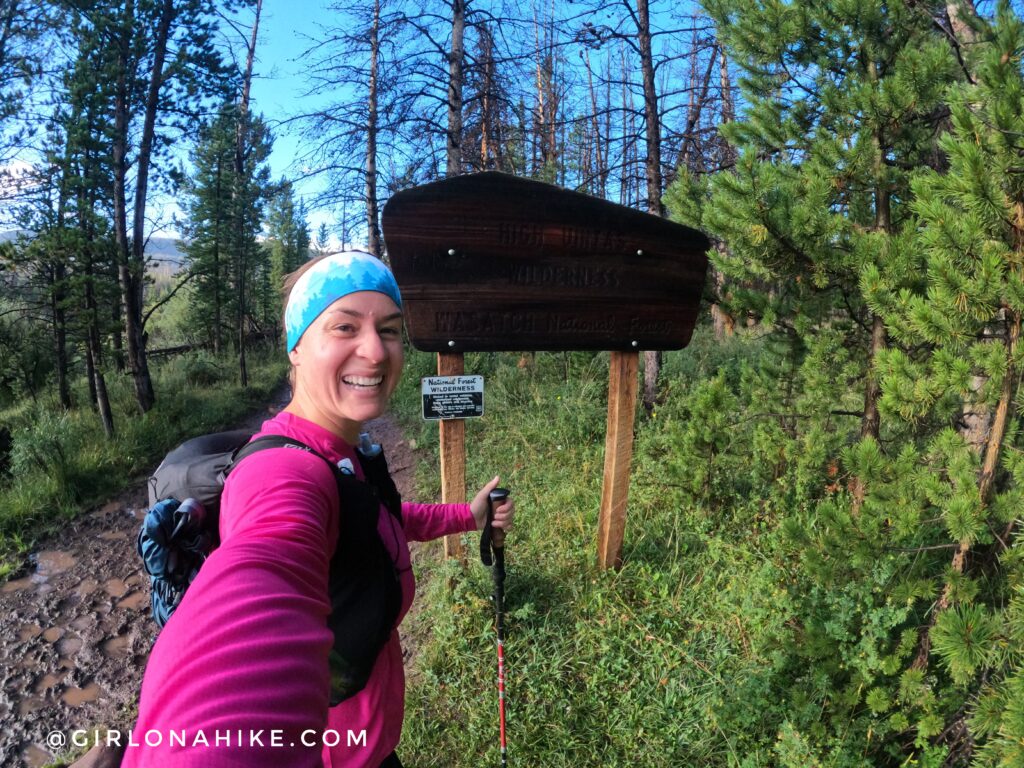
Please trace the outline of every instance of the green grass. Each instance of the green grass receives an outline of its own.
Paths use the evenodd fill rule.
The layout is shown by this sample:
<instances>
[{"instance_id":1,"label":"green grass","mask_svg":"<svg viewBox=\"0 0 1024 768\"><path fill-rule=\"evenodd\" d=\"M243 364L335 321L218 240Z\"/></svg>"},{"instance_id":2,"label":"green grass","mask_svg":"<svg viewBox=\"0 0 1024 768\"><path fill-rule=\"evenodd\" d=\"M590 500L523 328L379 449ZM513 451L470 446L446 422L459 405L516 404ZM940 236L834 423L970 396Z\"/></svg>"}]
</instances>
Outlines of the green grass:
<instances>
[{"instance_id":1,"label":"green grass","mask_svg":"<svg viewBox=\"0 0 1024 768\"><path fill-rule=\"evenodd\" d=\"M148 475L168 450L187 437L233 426L239 419L266 403L269 394L283 381L288 361L276 348L251 352L247 358L251 385L246 390L237 385L237 367L233 359L202 354L177 357L151 366L158 403L147 415L138 414L130 377L107 374L116 433L113 439L105 438L98 415L87 407L62 412L51 397L0 412L0 421L12 430L11 476L0 487L0 579L20 567L35 544L87 508L102 502ZM89 402L84 382L79 382L74 394L77 403Z\"/></svg>"},{"instance_id":2,"label":"green grass","mask_svg":"<svg viewBox=\"0 0 1024 768\"><path fill-rule=\"evenodd\" d=\"M485 374L485 417L467 422L467 482L470 493L498 472L517 500L517 526L507 545L506 630L509 759L513 764L536 766L596 766L769 765L771 757L719 727L717 717L724 704L732 717L758 717L732 700L731 693L756 690L769 648L758 647L760 633L747 625L752 612L775 620L772 565L758 553L758 543L740 535L747 521L734 520L737 534L715 535L716 522L701 508L685 508L681 495L665 485L657 454L645 435L661 430L658 420L639 417L622 570L601 572L596 565L597 521L601 490L607 399L607 354L537 354L530 365L518 367L519 355L467 355L466 372ZM475 556L476 536L470 534L468 572L451 562L430 561L422 574L418 636L423 637L419 669L409 682L405 731L399 750L404 762L418 766L473 767L498 764L496 669L490 575ZM414 354L407 359L406 377L394 403L430 459L420 464L419 489L424 499L438 496L437 426L418 421L418 377L434 373L434 356ZM671 355L665 367L677 375L706 364Z\"/></svg>"}]
</instances>

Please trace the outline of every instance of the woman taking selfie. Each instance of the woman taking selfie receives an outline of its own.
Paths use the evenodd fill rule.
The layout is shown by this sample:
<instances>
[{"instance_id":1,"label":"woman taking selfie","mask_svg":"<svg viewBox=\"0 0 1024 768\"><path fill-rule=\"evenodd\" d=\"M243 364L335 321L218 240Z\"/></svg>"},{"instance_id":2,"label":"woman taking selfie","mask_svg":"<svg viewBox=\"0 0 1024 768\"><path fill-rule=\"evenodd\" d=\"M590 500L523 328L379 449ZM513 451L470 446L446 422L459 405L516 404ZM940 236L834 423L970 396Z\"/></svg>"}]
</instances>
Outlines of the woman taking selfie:
<instances>
[{"instance_id":1,"label":"woman taking selfie","mask_svg":"<svg viewBox=\"0 0 1024 768\"><path fill-rule=\"evenodd\" d=\"M219 526L221 545L212 552L153 648L143 682L138 718L124 766L341 766L353 768L400 767L396 753L404 714L404 671L397 627L411 605L415 586L407 543L485 527L488 493L498 484L497 476L468 504L402 504L381 460L357 450L364 422L382 415L403 371L402 302L394 277L381 261L365 253L346 252L311 261L289 278L284 318L294 394L287 408L264 424L258 436L281 435L300 445L255 451L234 466L223 489ZM508 500L494 509L493 526L505 530L511 525L515 508Z\"/></svg>"}]
</instances>

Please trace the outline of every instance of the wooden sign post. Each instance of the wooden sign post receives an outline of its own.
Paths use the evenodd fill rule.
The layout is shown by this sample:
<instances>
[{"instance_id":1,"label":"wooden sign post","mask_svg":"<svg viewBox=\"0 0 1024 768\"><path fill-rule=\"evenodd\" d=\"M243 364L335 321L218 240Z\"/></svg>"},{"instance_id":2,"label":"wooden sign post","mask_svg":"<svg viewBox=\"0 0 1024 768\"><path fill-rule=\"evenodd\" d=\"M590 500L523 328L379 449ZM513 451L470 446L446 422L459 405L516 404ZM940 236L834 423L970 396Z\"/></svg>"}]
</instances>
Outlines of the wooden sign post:
<instances>
[{"instance_id":1,"label":"wooden sign post","mask_svg":"<svg viewBox=\"0 0 1024 768\"><path fill-rule=\"evenodd\" d=\"M440 421L440 463L442 486L442 503L465 503L467 499L465 473L466 456L465 451L465 419L445 419ZM438 376L458 376L464 374L464 355L460 352L455 353L438 353ZM457 558L465 565L465 552L459 534L445 536L444 543L445 556L449 558Z\"/></svg>"},{"instance_id":2,"label":"wooden sign post","mask_svg":"<svg viewBox=\"0 0 1024 768\"><path fill-rule=\"evenodd\" d=\"M602 569L621 567L625 524L625 519L633 445L633 431L638 389L639 352L611 352L609 378L608 411L603 483L598 528L598 562Z\"/></svg>"},{"instance_id":3,"label":"wooden sign post","mask_svg":"<svg viewBox=\"0 0 1024 768\"><path fill-rule=\"evenodd\" d=\"M621 565L637 392L638 354L640 349L675 350L688 344L695 323L707 266L708 239L696 230L613 203L527 179L491 172L454 177L400 192L391 198L383 210L382 227L391 265L400 286L409 336L415 348L439 353L439 375L464 374L462 353L469 351L607 350L612 352L604 482L600 514L598 560L603 568ZM465 498L464 423L441 421L442 488L446 502Z\"/></svg>"}]
</instances>

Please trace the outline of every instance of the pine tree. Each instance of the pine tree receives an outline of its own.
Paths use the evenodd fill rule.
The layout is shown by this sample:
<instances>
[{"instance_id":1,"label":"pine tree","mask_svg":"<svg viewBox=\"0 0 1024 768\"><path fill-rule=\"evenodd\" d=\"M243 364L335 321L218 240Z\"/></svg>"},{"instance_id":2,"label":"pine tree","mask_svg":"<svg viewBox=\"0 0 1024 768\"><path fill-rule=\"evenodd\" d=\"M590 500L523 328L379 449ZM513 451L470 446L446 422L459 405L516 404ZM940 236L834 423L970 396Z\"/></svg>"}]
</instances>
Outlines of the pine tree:
<instances>
[{"instance_id":1,"label":"pine tree","mask_svg":"<svg viewBox=\"0 0 1024 768\"><path fill-rule=\"evenodd\" d=\"M193 329L208 329L209 342L218 353L224 350L226 337L238 339L239 325L247 326L254 321L249 310L240 319L237 299L241 283L245 295L257 295L270 266L256 240L261 228L264 201L272 191L266 162L271 148L269 133L260 118L252 116L248 133L251 145L244 158L242 178L235 174L235 160L238 112L234 104L225 104L214 119L203 126L192 159L196 171L185 187L190 198L186 248L187 262L195 280L191 303L190 320ZM235 257L241 252L247 255L242 261Z\"/></svg>"},{"instance_id":2,"label":"pine tree","mask_svg":"<svg viewBox=\"0 0 1024 768\"><path fill-rule=\"evenodd\" d=\"M114 433L113 414L108 395L104 370L105 353L103 340L112 334L119 338L120 330L112 321L111 314L100 309L119 305L118 287L110 277L116 270L116 251L112 228L112 179L110 134L113 93L111 84L99 76L104 55L97 45L96 26L84 13L73 17L72 29L74 39L78 41L78 54L74 64L65 77L67 104L63 117L66 128L66 143L62 170L67 188L68 225L74 228L76 241L72 248L76 255L75 268L70 276L69 301L79 309L79 321L75 330L83 346L91 404L99 414L106 434L110 438Z\"/></svg>"},{"instance_id":3,"label":"pine tree","mask_svg":"<svg viewBox=\"0 0 1024 768\"><path fill-rule=\"evenodd\" d=\"M9 150L22 148L27 137L39 127L22 119L20 126L14 127L33 89L38 87L45 74L42 62L48 36L60 31L63 24L58 4L39 0L3 0L0 4L0 129L0 155L7 159Z\"/></svg>"},{"instance_id":4,"label":"pine tree","mask_svg":"<svg viewBox=\"0 0 1024 768\"><path fill-rule=\"evenodd\" d=\"M330 253L330 234L328 226L326 222L322 221L317 230L314 248L318 255L325 255ZM346 247L347 243L342 246Z\"/></svg>"},{"instance_id":5,"label":"pine tree","mask_svg":"<svg viewBox=\"0 0 1024 768\"><path fill-rule=\"evenodd\" d=\"M976 84L954 87L950 99L952 131L939 142L949 162L946 172L924 171L912 184L921 230L916 243L924 256L925 288L892 294L880 287L868 297L909 351L891 350L880 357L883 411L916 423L940 425L921 454L919 523L937 547L952 541L952 554L937 562L931 578L937 599L921 635L913 668L948 674L954 686L973 704L968 728L963 710L947 717L942 733L953 760L965 762L978 744L978 765L1024 765L1024 725L1019 704L1024 681L1024 597L1019 588L1024 572L1017 527L1024 495L1024 467L1020 430L1021 317L1024 310L1024 185L1019 162L1024 153L1024 24L1004 0L991 27L978 23L979 38L973 47ZM956 427L965 413L984 413L988 428L975 443Z\"/></svg>"},{"instance_id":6,"label":"pine tree","mask_svg":"<svg viewBox=\"0 0 1024 768\"><path fill-rule=\"evenodd\" d=\"M760 374L773 377L777 384L760 410L779 414L782 464L775 470L803 503L786 508L778 530L790 566L782 586L794 597L789 637L779 637L780 655L765 678L783 702L774 725L787 736L776 745L784 765L806 765L807 756L829 765L893 765L943 759L945 747L930 743L963 700L911 668L919 628L926 620L930 583L944 554L919 523L925 479L918 470L922 449L914 426L880 407L879 371L887 349L908 343L889 311L889 297L924 290L911 183L914 172L944 163L935 139L944 126L946 88L964 73L935 20L945 14L945 4L894 4L871 0L838 3L777 3L770 0L714 0L707 4L728 56L743 72L744 114L721 130L739 152L734 170L700 182L684 173L669 195L673 215L714 233L727 247L710 255L727 282L722 300L729 315L758 321L775 354L760 363Z\"/></svg>"},{"instance_id":7,"label":"pine tree","mask_svg":"<svg viewBox=\"0 0 1024 768\"><path fill-rule=\"evenodd\" d=\"M264 310L266 318L273 323L276 332L283 310L280 291L285 276L296 269L309 258L310 236L303 203L296 205L291 183L283 179L278 183L276 193L269 202L267 212L267 239L265 246L269 252L269 300Z\"/></svg>"},{"instance_id":8,"label":"pine tree","mask_svg":"<svg viewBox=\"0 0 1024 768\"><path fill-rule=\"evenodd\" d=\"M106 56L101 76L114 85L113 125L111 130L114 179L114 230L119 256L119 273L124 311L126 350L140 411L147 412L156 401L147 361L143 314L146 259L144 253L146 214L151 172L160 168L153 163L178 135L190 133L206 99L223 95L230 80L215 43L217 18L220 9L216 0L102 0L93 10Z\"/></svg>"}]
</instances>

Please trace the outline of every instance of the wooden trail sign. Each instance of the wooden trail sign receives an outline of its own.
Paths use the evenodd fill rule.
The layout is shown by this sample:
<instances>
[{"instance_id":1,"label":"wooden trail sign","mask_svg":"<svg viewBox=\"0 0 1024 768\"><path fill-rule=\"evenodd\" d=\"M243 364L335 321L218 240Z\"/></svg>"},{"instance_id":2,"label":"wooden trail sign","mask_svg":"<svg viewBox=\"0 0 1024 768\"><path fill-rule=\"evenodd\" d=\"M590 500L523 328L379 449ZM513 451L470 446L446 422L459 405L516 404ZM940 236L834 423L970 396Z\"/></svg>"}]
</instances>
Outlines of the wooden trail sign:
<instances>
[{"instance_id":1,"label":"wooden trail sign","mask_svg":"<svg viewBox=\"0 0 1024 768\"><path fill-rule=\"evenodd\" d=\"M605 471L599 530L599 559L603 567L620 565L637 393L638 351L642 349L678 349L688 344L697 316L707 265L708 238L696 230L610 202L527 179L491 172L449 178L400 192L389 199L381 218L390 263L401 288L405 321L414 347L439 353L439 375L462 375L461 353L469 351L611 350L612 354ZM451 501L464 497L464 454L463 431L452 421L442 421L442 489L451 488ZM461 482L461 496L454 489Z\"/></svg>"},{"instance_id":2,"label":"wooden trail sign","mask_svg":"<svg viewBox=\"0 0 1024 768\"><path fill-rule=\"evenodd\" d=\"M512 350L589 350L678 349L687 344L696 319L706 268L707 237L695 230L626 207L531 180L490 172L452 178L397 193L385 206L382 221L391 266L401 286L409 335L416 348L434 352Z\"/></svg>"}]
</instances>

